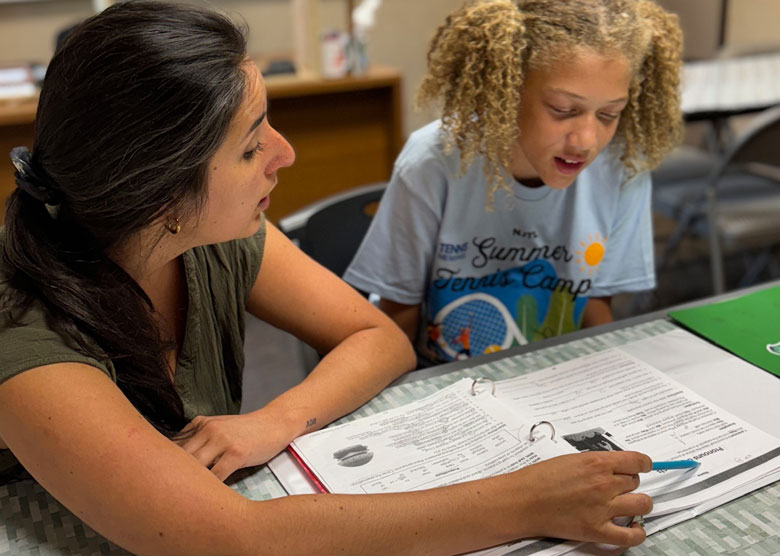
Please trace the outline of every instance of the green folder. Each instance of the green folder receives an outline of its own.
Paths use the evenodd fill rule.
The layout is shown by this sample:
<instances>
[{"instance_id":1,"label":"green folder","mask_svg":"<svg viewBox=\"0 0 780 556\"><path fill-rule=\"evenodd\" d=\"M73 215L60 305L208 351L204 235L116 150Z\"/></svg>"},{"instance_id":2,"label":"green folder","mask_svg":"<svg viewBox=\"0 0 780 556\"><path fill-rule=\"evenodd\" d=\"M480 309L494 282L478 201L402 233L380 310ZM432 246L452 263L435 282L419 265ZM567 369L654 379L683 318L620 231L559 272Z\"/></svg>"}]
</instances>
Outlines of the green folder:
<instances>
[{"instance_id":1,"label":"green folder","mask_svg":"<svg viewBox=\"0 0 780 556\"><path fill-rule=\"evenodd\" d=\"M780 377L780 287L776 286L728 300L701 306L668 312L670 317L685 327L747 361L775 375Z\"/></svg>"}]
</instances>

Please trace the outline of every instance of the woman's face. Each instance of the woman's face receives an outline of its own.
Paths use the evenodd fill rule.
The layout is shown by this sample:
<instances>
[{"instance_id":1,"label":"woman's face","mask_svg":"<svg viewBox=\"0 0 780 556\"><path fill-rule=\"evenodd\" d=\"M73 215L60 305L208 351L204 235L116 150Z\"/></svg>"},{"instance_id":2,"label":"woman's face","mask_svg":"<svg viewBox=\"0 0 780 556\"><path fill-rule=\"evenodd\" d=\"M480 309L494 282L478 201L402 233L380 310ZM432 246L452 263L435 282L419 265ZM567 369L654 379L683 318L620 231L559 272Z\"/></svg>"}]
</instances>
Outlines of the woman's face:
<instances>
[{"instance_id":1,"label":"woman's face","mask_svg":"<svg viewBox=\"0 0 780 556\"><path fill-rule=\"evenodd\" d=\"M561 59L544 68L529 70L523 85L519 117L519 136L512 149L511 172L521 182L539 179L553 189L563 189L572 184L579 173L594 160L614 136L621 112L627 103L631 75L629 61L621 55L608 57L589 51L574 54L568 59Z\"/></svg>"},{"instance_id":2,"label":"woman's face","mask_svg":"<svg viewBox=\"0 0 780 556\"><path fill-rule=\"evenodd\" d=\"M295 157L292 147L269 123L267 114L268 106L265 87L261 74L254 63L247 62L244 67L247 77L244 98L230 125L226 138L210 161L207 182L207 200L197 225L198 243L205 244L216 243L253 235L259 229L262 212L268 208L270 201L269 195L277 183L277 169L292 165Z\"/></svg>"}]
</instances>

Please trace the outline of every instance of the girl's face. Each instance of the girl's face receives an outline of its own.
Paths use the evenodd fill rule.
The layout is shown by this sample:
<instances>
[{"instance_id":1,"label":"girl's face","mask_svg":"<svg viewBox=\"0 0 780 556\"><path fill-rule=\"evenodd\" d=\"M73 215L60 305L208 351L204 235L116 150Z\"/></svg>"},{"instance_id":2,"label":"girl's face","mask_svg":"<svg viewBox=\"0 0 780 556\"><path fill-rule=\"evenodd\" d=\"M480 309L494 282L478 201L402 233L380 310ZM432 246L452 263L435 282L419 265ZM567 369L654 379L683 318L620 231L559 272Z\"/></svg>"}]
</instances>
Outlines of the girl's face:
<instances>
[{"instance_id":1,"label":"girl's face","mask_svg":"<svg viewBox=\"0 0 780 556\"><path fill-rule=\"evenodd\" d=\"M295 157L292 147L269 123L267 115L268 104L263 79L255 64L247 63L244 68L247 76L244 98L230 125L226 138L211 160L207 178L208 196L197 229L199 244L211 244L253 235L260 228L261 214L270 204L270 193L277 183L277 169L291 165Z\"/></svg>"},{"instance_id":2,"label":"girl's face","mask_svg":"<svg viewBox=\"0 0 780 556\"><path fill-rule=\"evenodd\" d=\"M631 74L629 62L624 56L604 56L591 51L584 51L572 55L570 59L557 61L544 68L529 70L522 88L519 118L519 136L512 149L511 168L513 176L522 182L539 180L553 189L563 189L571 185L579 173L590 164L614 136L621 112L627 103Z\"/></svg>"}]
</instances>

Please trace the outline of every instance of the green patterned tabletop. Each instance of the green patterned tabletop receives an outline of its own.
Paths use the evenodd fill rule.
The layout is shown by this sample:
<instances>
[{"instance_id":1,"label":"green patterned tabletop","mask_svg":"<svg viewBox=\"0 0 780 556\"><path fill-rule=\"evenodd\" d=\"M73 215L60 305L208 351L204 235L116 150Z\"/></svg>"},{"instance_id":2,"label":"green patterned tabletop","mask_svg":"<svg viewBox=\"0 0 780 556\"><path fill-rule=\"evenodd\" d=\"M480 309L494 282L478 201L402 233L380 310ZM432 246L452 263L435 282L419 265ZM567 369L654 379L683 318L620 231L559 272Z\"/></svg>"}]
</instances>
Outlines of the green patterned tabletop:
<instances>
[{"instance_id":1,"label":"green patterned tabletop","mask_svg":"<svg viewBox=\"0 0 780 556\"><path fill-rule=\"evenodd\" d=\"M702 515L652 535L643 544L626 552L628 556L660 555L671 556L698 556L735 554L754 556L780 556L780 483L775 483L721 506ZM0 487L0 556L17 555L119 555L128 553L97 534L56 501L34 481L21 481ZM674 330L676 326L665 320L655 320L634 326L589 337L433 377L388 388L373 400L340 422L351 420L402 405L425 396L464 377L478 375L499 380L530 372L583 355ZM231 479L231 487L250 499L259 500L285 496L285 491L266 466L237 472Z\"/></svg>"}]
</instances>

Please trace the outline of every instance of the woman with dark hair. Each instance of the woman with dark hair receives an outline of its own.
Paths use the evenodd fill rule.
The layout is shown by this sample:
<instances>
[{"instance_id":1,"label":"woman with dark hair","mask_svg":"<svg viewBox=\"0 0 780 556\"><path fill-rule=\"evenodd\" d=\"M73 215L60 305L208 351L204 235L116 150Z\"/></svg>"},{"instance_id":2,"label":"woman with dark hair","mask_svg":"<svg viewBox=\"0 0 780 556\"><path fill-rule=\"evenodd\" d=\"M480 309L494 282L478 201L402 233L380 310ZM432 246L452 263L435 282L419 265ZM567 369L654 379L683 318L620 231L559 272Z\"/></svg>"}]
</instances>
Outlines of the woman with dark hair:
<instances>
[{"instance_id":1,"label":"woman with dark hair","mask_svg":"<svg viewBox=\"0 0 780 556\"><path fill-rule=\"evenodd\" d=\"M40 98L33 152L18 147L12 153L18 187L8 200L5 229L0 229L0 451L94 529L130 551L146 554L373 553L457 553L529 536L545 535L630 545L644 540L642 529L617 527L612 518L649 512L651 499L631 492L638 484L637 473L649 470L649 458L632 452L564 457L495 478L416 493L362 496L298 496L261 502L248 500L221 483L233 470L266 462L295 438L355 409L414 364L414 354L403 333L390 320L339 279L306 257L263 217L278 169L293 163L293 149L269 124L265 86L257 67L247 59L243 34L225 17L186 5L138 1L117 4L75 28L52 58ZM294 334L327 355L305 380L257 411L239 416L245 310Z\"/></svg>"}]
</instances>

